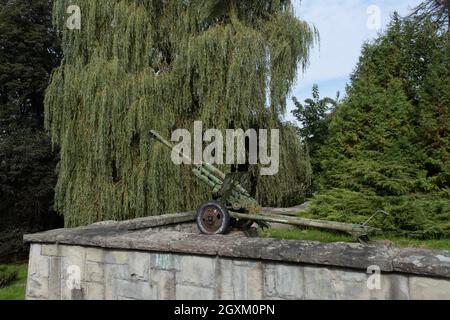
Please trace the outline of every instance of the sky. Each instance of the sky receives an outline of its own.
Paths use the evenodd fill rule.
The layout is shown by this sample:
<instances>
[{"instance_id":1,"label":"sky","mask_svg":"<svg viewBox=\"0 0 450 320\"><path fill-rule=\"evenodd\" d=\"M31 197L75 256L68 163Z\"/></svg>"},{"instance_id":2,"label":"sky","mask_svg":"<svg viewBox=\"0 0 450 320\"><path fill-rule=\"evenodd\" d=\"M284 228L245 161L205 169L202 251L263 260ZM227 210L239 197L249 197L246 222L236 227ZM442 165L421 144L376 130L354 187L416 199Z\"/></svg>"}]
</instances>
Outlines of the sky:
<instances>
[{"instance_id":1,"label":"sky","mask_svg":"<svg viewBox=\"0 0 450 320\"><path fill-rule=\"evenodd\" d=\"M318 84L321 96L336 97L337 90L341 92L341 97L345 95L345 88L350 76L357 64L361 51L362 46L365 42L375 38L379 33L383 31L388 23L393 12L396 11L405 16L410 9L419 4L421 0L325 0L321 1L313 0L293 0L296 15L301 19L315 26L320 34L320 45L312 51L310 65L304 72L300 71L292 95L302 101L311 96L311 89L314 84ZM293 106L292 98L288 98L288 112L286 116L286 120L294 120L291 113Z\"/></svg>"}]
</instances>

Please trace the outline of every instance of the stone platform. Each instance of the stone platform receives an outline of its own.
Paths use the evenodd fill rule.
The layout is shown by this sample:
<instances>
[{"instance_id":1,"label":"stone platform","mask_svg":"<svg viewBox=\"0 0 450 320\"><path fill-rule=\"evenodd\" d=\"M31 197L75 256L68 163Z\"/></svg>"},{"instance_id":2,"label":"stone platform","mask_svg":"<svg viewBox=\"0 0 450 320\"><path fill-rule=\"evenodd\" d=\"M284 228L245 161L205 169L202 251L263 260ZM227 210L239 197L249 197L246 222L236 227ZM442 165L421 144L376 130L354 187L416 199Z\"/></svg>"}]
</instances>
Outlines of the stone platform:
<instances>
[{"instance_id":1,"label":"stone platform","mask_svg":"<svg viewBox=\"0 0 450 320\"><path fill-rule=\"evenodd\" d=\"M25 236L25 241L31 245L27 291L27 299L109 299L192 299L196 300L215 299L411 299L450 299L450 252L415 249L401 249L390 246L368 246L346 243L324 244L316 242L250 238L241 235L211 236L199 235L194 222L194 212L133 220L124 222L107 222L81 228L55 230L44 233ZM374 270L379 276L371 274Z\"/></svg>"}]
</instances>

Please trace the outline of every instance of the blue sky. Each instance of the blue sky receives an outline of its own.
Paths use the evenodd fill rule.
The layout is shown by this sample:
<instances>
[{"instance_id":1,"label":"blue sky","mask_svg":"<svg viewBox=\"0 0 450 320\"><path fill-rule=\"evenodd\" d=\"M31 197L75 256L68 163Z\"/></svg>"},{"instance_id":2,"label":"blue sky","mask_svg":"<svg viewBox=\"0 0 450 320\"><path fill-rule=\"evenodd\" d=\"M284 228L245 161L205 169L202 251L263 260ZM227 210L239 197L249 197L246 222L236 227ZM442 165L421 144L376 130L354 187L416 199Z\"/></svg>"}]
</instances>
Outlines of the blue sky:
<instances>
[{"instance_id":1,"label":"blue sky","mask_svg":"<svg viewBox=\"0 0 450 320\"><path fill-rule=\"evenodd\" d=\"M335 97L337 91L341 91L341 98L345 93L345 87L351 73L357 64L363 43L374 38L383 31L390 20L391 14L396 10L402 15L408 14L409 10L421 2L420 0L325 0L321 1L313 0L293 0L295 7L295 12L298 17L316 26L320 33L321 41L320 46L313 50L310 65L303 75L300 71L295 87L293 89L292 95L302 101L311 96L311 87L317 82L322 96ZM293 103L290 97L288 107L287 120L293 120L291 113Z\"/></svg>"}]
</instances>

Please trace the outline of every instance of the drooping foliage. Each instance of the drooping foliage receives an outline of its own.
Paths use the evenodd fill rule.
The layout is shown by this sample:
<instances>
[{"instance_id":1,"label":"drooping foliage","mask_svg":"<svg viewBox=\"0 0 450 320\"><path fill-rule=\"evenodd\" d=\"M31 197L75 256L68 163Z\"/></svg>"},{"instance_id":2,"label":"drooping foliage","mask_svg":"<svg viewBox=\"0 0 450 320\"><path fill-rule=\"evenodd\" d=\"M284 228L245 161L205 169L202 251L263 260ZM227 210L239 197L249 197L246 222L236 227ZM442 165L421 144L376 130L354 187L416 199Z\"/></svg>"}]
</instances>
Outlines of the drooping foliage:
<instances>
[{"instance_id":1,"label":"drooping foliage","mask_svg":"<svg viewBox=\"0 0 450 320\"><path fill-rule=\"evenodd\" d=\"M51 143L43 128L43 106L44 94L52 69L59 64L59 48L56 33L52 25L52 0L0 0L0 261L22 260L27 257L29 249L23 244L23 234L38 232L63 226L63 220L53 209L54 188L56 184L56 175L55 171L58 157L57 152L52 152Z\"/></svg>"},{"instance_id":2,"label":"drooping foliage","mask_svg":"<svg viewBox=\"0 0 450 320\"><path fill-rule=\"evenodd\" d=\"M191 168L175 166L170 159L170 153L151 139L148 133L152 128L167 137L177 128L191 129L195 120L202 120L205 128L225 129L230 128L281 128L281 170L277 176L261 178L254 169L253 175L256 182L256 195L263 204L276 205L296 202L310 183L308 160L293 129L279 121L286 108L286 97L294 82L299 64L306 67L310 50L316 39L316 31L294 17L290 0L253 0L249 1L219 0L208 1L192 0L162 1L158 0L80 0L76 1L54 0L54 21L63 34L64 63L55 71L46 95L46 126L50 130L53 142L61 147L61 158L56 195L56 207L64 214L67 226L72 226L107 219L125 219L195 208L209 196L207 190L195 181L190 172ZM81 30L69 30L65 28L66 8L73 4L80 6L82 17Z\"/></svg>"},{"instance_id":3,"label":"drooping foliage","mask_svg":"<svg viewBox=\"0 0 450 320\"><path fill-rule=\"evenodd\" d=\"M319 156L323 172L321 176L322 191L314 200L311 212L314 216L343 221L363 222L378 210L388 211L391 215L385 220L377 219L376 224L386 230L396 234L425 238L450 237L450 150L449 146L450 114L450 56L448 35L442 34L433 23L412 18L404 20L395 15L387 31L372 43L365 45L358 66L352 77L347 96L332 115L328 139Z\"/></svg>"}]
</instances>

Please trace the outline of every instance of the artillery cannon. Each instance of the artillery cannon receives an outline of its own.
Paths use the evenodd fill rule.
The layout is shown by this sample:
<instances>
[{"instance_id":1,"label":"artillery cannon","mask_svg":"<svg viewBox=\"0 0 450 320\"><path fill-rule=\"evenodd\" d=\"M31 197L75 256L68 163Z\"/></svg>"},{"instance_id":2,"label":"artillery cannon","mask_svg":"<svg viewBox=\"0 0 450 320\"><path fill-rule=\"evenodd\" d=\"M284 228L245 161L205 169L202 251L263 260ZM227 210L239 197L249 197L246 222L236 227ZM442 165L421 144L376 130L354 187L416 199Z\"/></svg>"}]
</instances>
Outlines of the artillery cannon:
<instances>
[{"instance_id":1,"label":"artillery cannon","mask_svg":"<svg viewBox=\"0 0 450 320\"><path fill-rule=\"evenodd\" d=\"M381 233L381 230L368 226L368 223L378 212L371 217L365 224L352 224L302 218L292 215L293 211L274 213L263 209L260 205L240 183L232 174L226 174L214 166L204 162L199 163L201 164L194 165L193 173L198 180L209 186L212 191L212 200L208 201L201 205L197 211L196 220L199 230L204 234L210 235L221 234L225 234L229 229L232 226L244 229L248 228L255 223L263 227L268 227L267 223L275 223L329 230L347 233L353 236L355 240L362 242L367 242L370 235ZM172 151L176 148L172 143L163 138L160 134L152 130L150 132L154 138ZM186 155L180 152L180 156L185 159L187 163L192 163L192 159Z\"/></svg>"}]
</instances>

